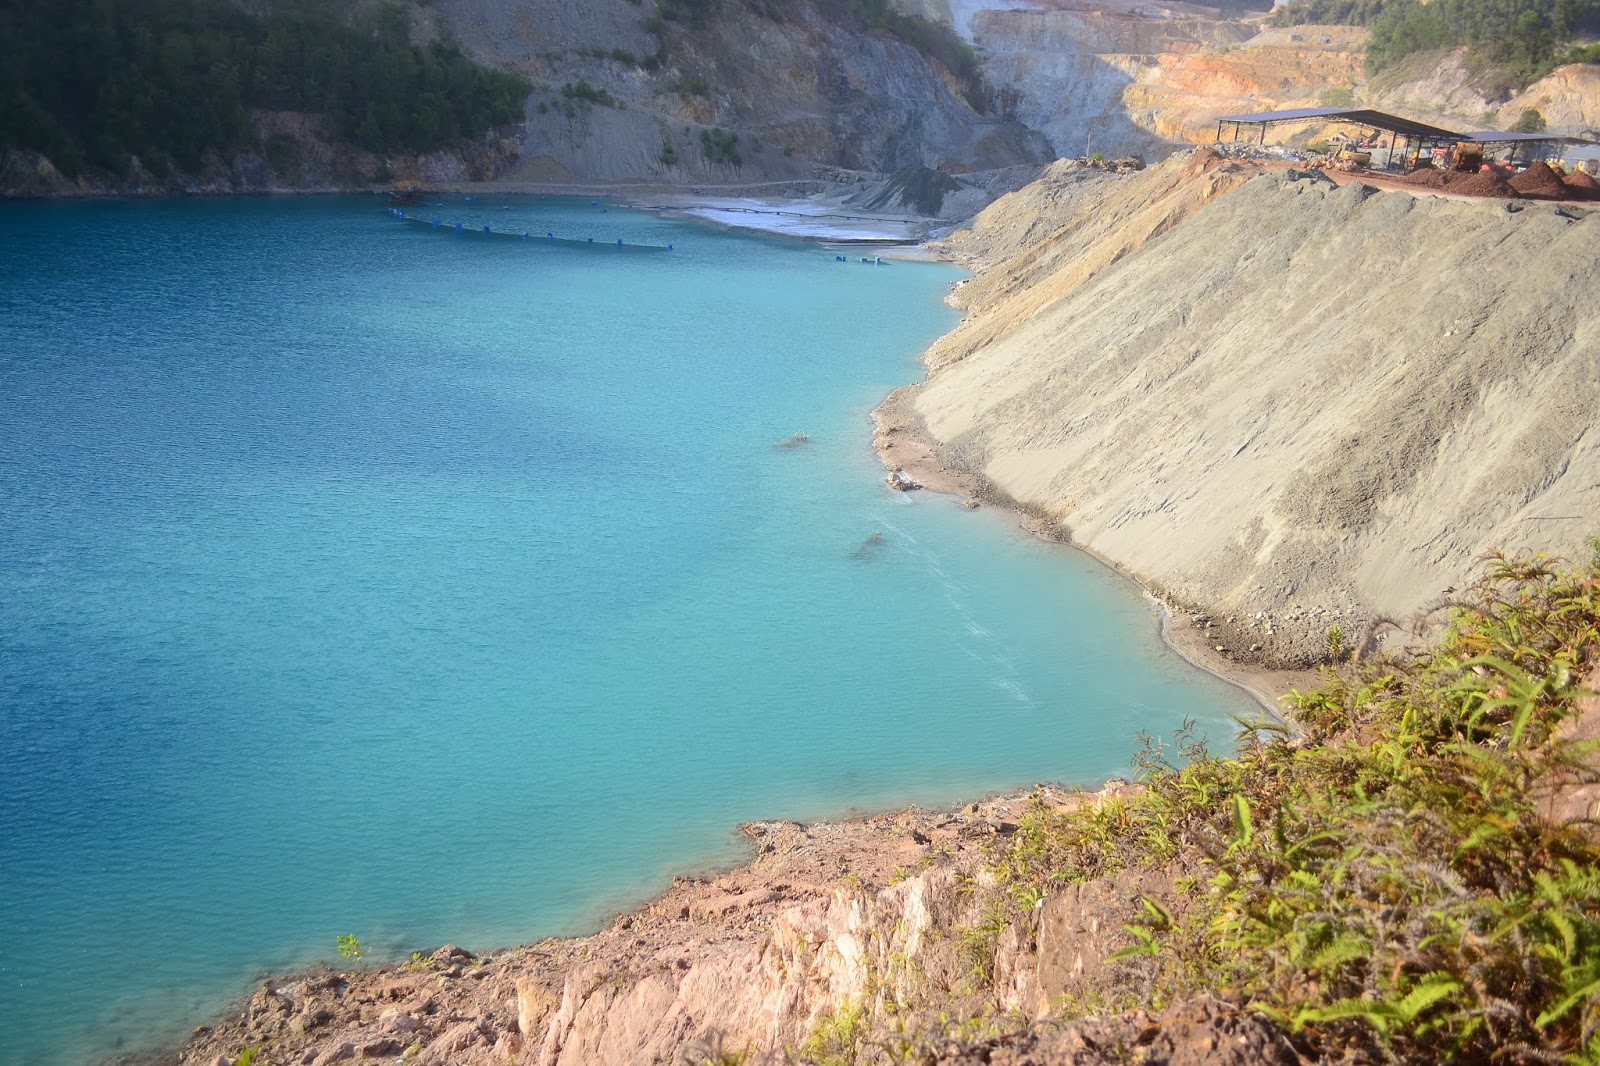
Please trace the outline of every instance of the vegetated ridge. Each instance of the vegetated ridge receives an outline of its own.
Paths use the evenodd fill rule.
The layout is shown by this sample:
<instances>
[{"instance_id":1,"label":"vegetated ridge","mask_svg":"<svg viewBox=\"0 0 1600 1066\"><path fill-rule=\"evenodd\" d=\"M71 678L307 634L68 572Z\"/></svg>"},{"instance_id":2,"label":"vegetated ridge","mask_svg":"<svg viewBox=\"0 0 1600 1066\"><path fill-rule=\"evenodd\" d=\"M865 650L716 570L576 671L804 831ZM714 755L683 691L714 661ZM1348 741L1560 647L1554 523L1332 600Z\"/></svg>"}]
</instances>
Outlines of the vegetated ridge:
<instances>
[{"instance_id":1,"label":"vegetated ridge","mask_svg":"<svg viewBox=\"0 0 1600 1066\"><path fill-rule=\"evenodd\" d=\"M261 166L287 171L300 163L300 146L272 117L283 112L319 115L322 136L372 155L433 152L519 119L529 83L513 74L478 66L444 42L414 45L406 12L390 5L335 16L336 5L299 0L276 0L259 15L218 0L67 0L47 6L0 0L0 156L31 149L69 180L91 173L166 183L178 172L194 175L227 167L249 152ZM383 181L391 168L374 162L370 178ZM248 180L249 162L238 176Z\"/></svg>"},{"instance_id":2,"label":"vegetated ridge","mask_svg":"<svg viewBox=\"0 0 1600 1066\"><path fill-rule=\"evenodd\" d=\"M10 104L0 122L0 188L14 194L350 187L407 181L645 181L661 183L815 181L821 167L887 173L914 165L983 172L1050 158L1044 139L991 109L972 48L948 29L868 0L665 0L651 8L633 0L533 0L516 6L485 0L379 3L362 0L268 0L250 9L219 0L69 0L41 14L20 0L0 3L0 99Z\"/></svg>"},{"instance_id":3,"label":"vegetated ridge","mask_svg":"<svg viewBox=\"0 0 1600 1066\"><path fill-rule=\"evenodd\" d=\"M1373 32L1365 54L1369 70L1376 73L1415 53L1467 46L1480 48L1490 60L1513 67L1525 85L1565 63L1600 62L1600 46L1574 47L1580 32L1600 33L1600 4L1592 0L1431 0L1425 4L1415 0L1291 0L1274 11L1273 22L1280 26L1339 24L1370 26Z\"/></svg>"},{"instance_id":4,"label":"vegetated ridge","mask_svg":"<svg viewBox=\"0 0 1600 1066\"><path fill-rule=\"evenodd\" d=\"M930 374L914 401L946 465L981 473L1000 493L1070 529L1073 540L1216 621L1215 641L1232 657L1293 666L1324 659L1330 629L1363 649L1463 583L1475 560L1493 546L1578 551L1600 506L1600 453L1594 437L1600 382L1594 370L1600 343L1600 265L1585 251L1600 222L1554 206L1452 201L1256 170L1203 150L1129 178L1073 186L1071 164L1056 164L1045 180L995 203L947 244L981 271L955 298L968 317L926 353Z\"/></svg>"}]
</instances>

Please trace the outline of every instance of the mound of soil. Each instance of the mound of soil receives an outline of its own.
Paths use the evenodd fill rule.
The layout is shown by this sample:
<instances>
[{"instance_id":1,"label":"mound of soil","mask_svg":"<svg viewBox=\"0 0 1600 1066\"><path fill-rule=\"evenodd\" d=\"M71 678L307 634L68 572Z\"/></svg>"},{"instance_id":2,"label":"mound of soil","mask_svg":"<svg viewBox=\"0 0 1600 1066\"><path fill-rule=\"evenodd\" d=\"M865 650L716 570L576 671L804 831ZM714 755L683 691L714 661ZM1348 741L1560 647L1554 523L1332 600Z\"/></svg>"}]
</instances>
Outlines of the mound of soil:
<instances>
[{"instance_id":1,"label":"mound of soil","mask_svg":"<svg viewBox=\"0 0 1600 1066\"><path fill-rule=\"evenodd\" d=\"M1563 181L1571 196L1576 199L1589 200L1595 200L1600 199L1600 181L1583 170L1576 170Z\"/></svg>"},{"instance_id":2,"label":"mound of soil","mask_svg":"<svg viewBox=\"0 0 1600 1066\"><path fill-rule=\"evenodd\" d=\"M1445 187L1449 176L1446 172L1430 167L1415 170L1401 179L1405 184L1428 188L1441 189Z\"/></svg>"},{"instance_id":3,"label":"mound of soil","mask_svg":"<svg viewBox=\"0 0 1600 1066\"><path fill-rule=\"evenodd\" d=\"M1510 179L1509 186L1522 196L1532 199L1565 200L1571 198L1571 193L1559 175L1543 162L1536 162L1521 173Z\"/></svg>"},{"instance_id":4,"label":"mound of soil","mask_svg":"<svg viewBox=\"0 0 1600 1066\"><path fill-rule=\"evenodd\" d=\"M907 210L932 217L940 213L947 195L966 187L959 180L944 172L921 166L913 165L897 171L887 179L881 189L866 202L865 207L876 210Z\"/></svg>"},{"instance_id":5,"label":"mound of soil","mask_svg":"<svg viewBox=\"0 0 1600 1066\"><path fill-rule=\"evenodd\" d=\"M1513 186L1497 173L1493 171L1483 171L1478 173L1457 175L1451 175L1451 179L1445 187L1449 192L1463 195L1492 198L1515 198L1517 193Z\"/></svg>"}]
</instances>

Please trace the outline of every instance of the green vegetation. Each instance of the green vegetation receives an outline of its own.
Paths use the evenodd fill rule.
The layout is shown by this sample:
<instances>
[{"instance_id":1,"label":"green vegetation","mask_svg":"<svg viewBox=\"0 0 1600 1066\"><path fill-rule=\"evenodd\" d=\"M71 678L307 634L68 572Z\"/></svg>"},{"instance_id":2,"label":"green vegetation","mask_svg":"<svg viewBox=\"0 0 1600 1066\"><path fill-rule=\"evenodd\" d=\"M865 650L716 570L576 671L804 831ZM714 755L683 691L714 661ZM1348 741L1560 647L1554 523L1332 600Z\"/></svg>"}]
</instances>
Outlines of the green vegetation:
<instances>
[{"instance_id":1,"label":"green vegetation","mask_svg":"<svg viewBox=\"0 0 1600 1066\"><path fill-rule=\"evenodd\" d=\"M801 1054L807 1061L816 1063L820 1066L851 1066L858 1061L861 1044L869 1028L867 1015L858 1001L846 999L836 1011L823 1014L801 1048Z\"/></svg>"},{"instance_id":2,"label":"green vegetation","mask_svg":"<svg viewBox=\"0 0 1600 1066\"><path fill-rule=\"evenodd\" d=\"M581 77L577 82L564 84L560 91L563 98L568 101L577 101L609 107L617 107L618 100L606 90L593 86Z\"/></svg>"},{"instance_id":3,"label":"green vegetation","mask_svg":"<svg viewBox=\"0 0 1600 1066\"><path fill-rule=\"evenodd\" d=\"M709 97L711 93L710 83L701 75L686 75L675 79L671 86L672 90L682 95L687 96Z\"/></svg>"},{"instance_id":4,"label":"green vegetation","mask_svg":"<svg viewBox=\"0 0 1600 1066\"><path fill-rule=\"evenodd\" d=\"M1546 121L1543 116L1538 110L1529 108L1522 111L1518 119L1511 127L1512 131L1519 132L1541 132L1547 128Z\"/></svg>"},{"instance_id":5,"label":"green vegetation","mask_svg":"<svg viewBox=\"0 0 1600 1066\"><path fill-rule=\"evenodd\" d=\"M359 963L366 953L365 948L360 943L355 934L344 934L337 937L337 948L341 957L352 963Z\"/></svg>"},{"instance_id":6,"label":"green vegetation","mask_svg":"<svg viewBox=\"0 0 1600 1066\"><path fill-rule=\"evenodd\" d=\"M1391 0L1291 0L1275 10L1272 21L1276 26L1317 25L1345 25L1368 26L1380 15Z\"/></svg>"},{"instance_id":7,"label":"green vegetation","mask_svg":"<svg viewBox=\"0 0 1600 1066\"><path fill-rule=\"evenodd\" d=\"M411 45L407 16L392 5L368 9L344 22L316 0L277 0L256 6L254 15L225 0L64 0L44 5L25 0L0 0L0 146L40 150L68 175L90 165L122 173L134 154L158 174L173 164L193 171L209 149L228 152L256 146L250 109L314 112L325 116L330 134L375 151L425 151L519 118L528 85L517 76L476 66L453 47Z\"/></svg>"},{"instance_id":8,"label":"green vegetation","mask_svg":"<svg viewBox=\"0 0 1600 1066\"><path fill-rule=\"evenodd\" d=\"M1575 34L1600 22L1600 0L1356 0L1291 0L1274 13L1275 25L1342 24L1370 26L1372 31L1366 54L1367 69L1376 74L1412 54L1461 46L1473 46L1493 62L1514 68L1524 84L1564 62L1596 62L1596 49L1571 50Z\"/></svg>"},{"instance_id":9,"label":"green vegetation","mask_svg":"<svg viewBox=\"0 0 1600 1066\"><path fill-rule=\"evenodd\" d=\"M744 162L739 147L739 135L735 132L717 128L710 130L702 130L700 136L703 153L706 159L715 164L720 163L741 167Z\"/></svg>"},{"instance_id":10,"label":"green vegetation","mask_svg":"<svg viewBox=\"0 0 1600 1066\"><path fill-rule=\"evenodd\" d=\"M1177 874L1176 887L1140 901L1099 1009L1158 1006L1208 992L1275 1019L1305 1055L1332 1061L1600 1063L1600 843L1592 819L1564 820L1558 813L1559 788L1595 782L1594 746L1559 728L1579 710L1581 679L1600 664L1600 559L1575 573L1537 556L1495 559L1449 620L1436 650L1405 662L1369 662L1330 672L1324 686L1290 701L1300 735L1264 724L1248 730L1235 757L1214 757L1191 735L1179 736L1179 766L1152 740L1142 754L1143 791L1066 813L1041 806L1027 814L1014 838L995 852L1007 922L1032 922L1026 903L1070 883L1143 867ZM987 944L999 937L988 920L970 936Z\"/></svg>"}]
</instances>

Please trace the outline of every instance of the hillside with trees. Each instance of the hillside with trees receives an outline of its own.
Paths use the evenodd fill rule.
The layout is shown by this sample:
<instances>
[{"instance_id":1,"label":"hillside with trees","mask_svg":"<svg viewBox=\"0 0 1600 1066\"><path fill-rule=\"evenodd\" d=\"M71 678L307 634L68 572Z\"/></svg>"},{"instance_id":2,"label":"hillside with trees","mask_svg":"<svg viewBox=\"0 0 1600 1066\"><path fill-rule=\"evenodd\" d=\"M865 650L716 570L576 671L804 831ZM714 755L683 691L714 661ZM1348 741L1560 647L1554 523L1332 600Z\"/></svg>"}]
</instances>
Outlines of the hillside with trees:
<instances>
[{"instance_id":1,"label":"hillside with trees","mask_svg":"<svg viewBox=\"0 0 1600 1066\"><path fill-rule=\"evenodd\" d=\"M1478 50L1490 61L1514 67L1526 83L1565 62L1600 62L1600 50L1575 48L1579 35L1600 31L1600 2L1593 0L1399 0L1291 0L1274 14L1275 25L1337 24L1371 26L1371 37L1366 56L1368 70L1376 74L1412 54L1467 45Z\"/></svg>"},{"instance_id":2,"label":"hillside with trees","mask_svg":"<svg viewBox=\"0 0 1600 1066\"><path fill-rule=\"evenodd\" d=\"M88 167L121 174L135 156L150 171L195 170L207 150L229 153L255 145L252 109L307 112L323 116L328 135L376 152L426 151L520 118L529 86L521 77L476 65L450 45L413 46L406 13L390 5L345 17L315 0L276 0L255 14L220 0L64 0L44 6L28 0L0 0L0 151L17 148L38 150L70 176Z\"/></svg>"}]
</instances>

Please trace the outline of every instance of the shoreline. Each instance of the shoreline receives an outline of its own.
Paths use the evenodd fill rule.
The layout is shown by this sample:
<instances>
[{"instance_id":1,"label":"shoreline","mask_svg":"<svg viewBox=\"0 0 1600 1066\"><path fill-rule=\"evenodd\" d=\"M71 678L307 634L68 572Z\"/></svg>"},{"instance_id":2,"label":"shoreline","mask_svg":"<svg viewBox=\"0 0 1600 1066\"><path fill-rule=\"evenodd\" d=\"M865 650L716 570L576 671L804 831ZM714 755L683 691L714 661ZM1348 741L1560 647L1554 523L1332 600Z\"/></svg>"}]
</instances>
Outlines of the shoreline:
<instances>
[{"instance_id":1,"label":"shoreline","mask_svg":"<svg viewBox=\"0 0 1600 1066\"><path fill-rule=\"evenodd\" d=\"M809 823L778 819L740 823L731 829L750 840L744 858L724 868L690 867L643 903L605 918L587 935L552 937L471 954L449 944L420 961L399 959L350 972L332 960L257 983L175 1049L110 1062L182 1063L186 1066L214 1066L240 1047L274 1040L310 1042L325 1053L351 1048L354 1057L393 1057L422 1038L429 1048L443 1041L460 1053L475 1045L510 1055L530 1053L535 1035L567 1010L561 988L602 969L690 971L702 965L726 964L727 948L765 945L796 908L825 908L853 890L893 885L906 868L966 869L982 862L982 845L1013 829L1024 807L1035 799L1060 808L1137 788L1115 777L1078 786L1047 782L990 793L936 810L915 806L865 811ZM895 388L873 412L873 448L888 469L903 468L923 488L950 496L972 509L986 505L1002 509L1026 531L1051 542L1076 547L1136 585L1158 607L1161 640L1189 664L1241 689L1281 722L1275 697L1306 678L1299 672L1243 669L1210 653L1200 635L1175 624L1173 606L1114 563L1075 543L1054 520L1008 499L979 475L945 468L912 406L921 383ZM391 1018L414 988L424 1004ZM515 1002L509 1029L493 1005ZM921 258L943 262L950 258L917 244ZM768 235L822 242L819 238L777 233ZM305 1023L320 1012L332 1013L318 1024ZM452 1025L433 1026L435 1014Z\"/></svg>"},{"instance_id":2,"label":"shoreline","mask_svg":"<svg viewBox=\"0 0 1600 1066\"><path fill-rule=\"evenodd\" d=\"M987 505L1008 514L1018 527L1034 536L1060 546L1080 551L1133 584L1156 606L1160 616L1159 631L1164 644L1192 666L1248 693L1276 723L1286 722L1280 700L1294 689L1306 690L1322 682L1317 670L1280 669L1246 662L1218 653L1209 642L1205 630L1181 623L1183 609L1112 560L1073 540L1070 531L1046 514L1017 503L978 474L947 468L938 457L939 444L927 434L923 421L912 405L923 383L915 383L895 389L871 414L874 425L873 447L892 479L898 469L921 489L953 497L968 511Z\"/></svg>"}]
</instances>

